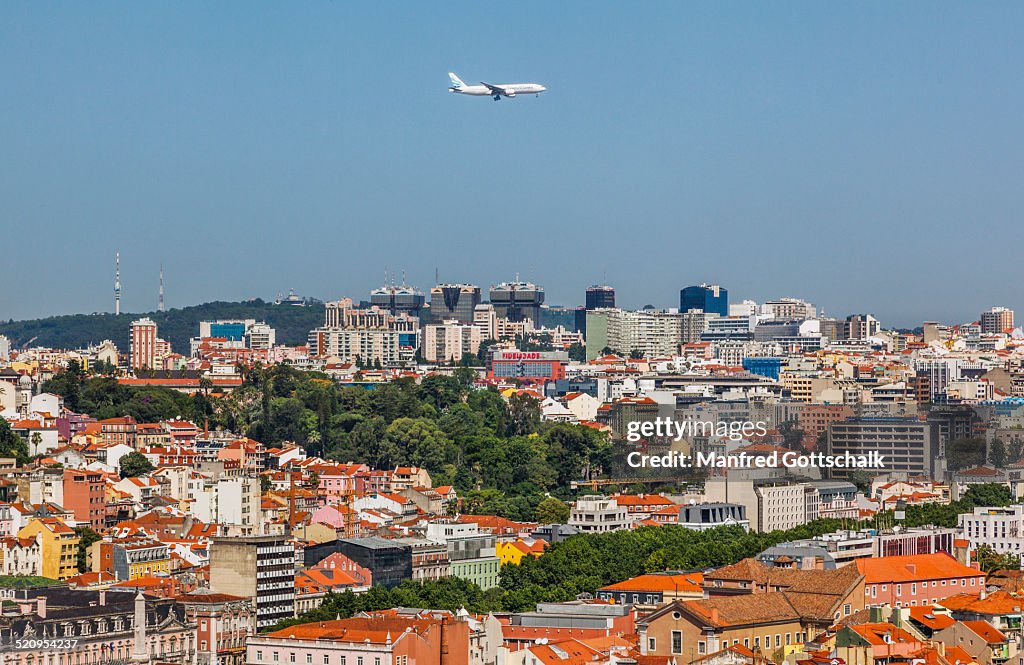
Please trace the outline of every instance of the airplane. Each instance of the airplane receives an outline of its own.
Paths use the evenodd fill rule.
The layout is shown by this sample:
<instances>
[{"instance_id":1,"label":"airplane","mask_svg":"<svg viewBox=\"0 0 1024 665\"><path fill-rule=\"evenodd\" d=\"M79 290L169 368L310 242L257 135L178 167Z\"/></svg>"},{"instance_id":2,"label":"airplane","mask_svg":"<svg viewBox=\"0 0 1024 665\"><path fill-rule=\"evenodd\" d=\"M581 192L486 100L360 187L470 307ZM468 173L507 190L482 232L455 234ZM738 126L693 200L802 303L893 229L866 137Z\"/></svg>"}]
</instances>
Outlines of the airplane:
<instances>
[{"instance_id":1,"label":"airplane","mask_svg":"<svg viewBox=\"0 0 1024 665\"><path fill-rule=\"evenodd\" d=\"M521 83L494 85L483 82L479 85L467 86L455 73L449 72L451 84L448 88L449 92L477 96L491 96L496 102L503 97L515 98L518 94L534 94L538 96L542 92L547 91L545 86L533 83Z\"/></svg>"}]
</instances>

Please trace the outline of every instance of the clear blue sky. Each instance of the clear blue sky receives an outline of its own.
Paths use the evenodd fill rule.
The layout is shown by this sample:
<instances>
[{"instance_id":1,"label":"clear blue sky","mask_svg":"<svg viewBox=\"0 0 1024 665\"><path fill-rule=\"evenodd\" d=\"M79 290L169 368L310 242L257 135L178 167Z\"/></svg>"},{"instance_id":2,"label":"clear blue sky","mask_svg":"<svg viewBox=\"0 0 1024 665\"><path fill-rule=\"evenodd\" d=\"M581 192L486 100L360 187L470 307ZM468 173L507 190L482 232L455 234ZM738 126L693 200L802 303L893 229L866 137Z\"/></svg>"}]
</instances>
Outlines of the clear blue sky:
<instances>
[{"instance_id":1,"label":"clear blue sky","mask_svg":"<svg viewBox=\"0 0 1024 665\"><path fill-rule=\"evenodd\" d=\"M611 282L624 306L677 306L679 287L703 281L722 283L734 299L803 296L836 315L871 310L886 324L915 325L928 318L958 323L997 303L1023 310L1021 253L1024 90L1024 6L1020 3L619 2L411 3L23 3L0 6L0 227L6 250L0 263L0 319L112 309L113 252L121 250L125 310L144 311L156 305L158 262L165 263L168 306L273 295L289 288L318 298L359 297L382 282L385 266L424 289L433 283L435 266L444 281L499 282L519 274L546 287L551 304L578 304L589 283ZM540 82L550 89L542 97L494 101L447 94L449 69L468 82Z\"/></svg>"}]
</instances>

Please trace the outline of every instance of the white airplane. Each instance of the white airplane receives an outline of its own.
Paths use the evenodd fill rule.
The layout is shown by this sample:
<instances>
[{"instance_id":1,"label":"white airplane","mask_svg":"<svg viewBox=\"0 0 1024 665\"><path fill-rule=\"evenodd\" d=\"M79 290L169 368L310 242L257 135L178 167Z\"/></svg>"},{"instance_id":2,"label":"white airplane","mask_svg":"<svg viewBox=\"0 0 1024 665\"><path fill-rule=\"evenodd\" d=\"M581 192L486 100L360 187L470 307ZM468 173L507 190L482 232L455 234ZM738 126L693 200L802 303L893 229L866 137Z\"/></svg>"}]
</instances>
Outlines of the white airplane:
<instances>
[{"instance_id":1,"label":"white airplane","mask_svg":"<svg viewBox=\"0 0 1024 665\"><path fill-rule=\"evenodd\" d=\"M467 86L455 73L449 72L450 81L449 92L477 96L491 96L496 102L503 97L515 98L518 94L538 94L547 90L545 86L533 83L521 83L494 85L483 82L479 85Z\"/></svg>"}]
</instances>

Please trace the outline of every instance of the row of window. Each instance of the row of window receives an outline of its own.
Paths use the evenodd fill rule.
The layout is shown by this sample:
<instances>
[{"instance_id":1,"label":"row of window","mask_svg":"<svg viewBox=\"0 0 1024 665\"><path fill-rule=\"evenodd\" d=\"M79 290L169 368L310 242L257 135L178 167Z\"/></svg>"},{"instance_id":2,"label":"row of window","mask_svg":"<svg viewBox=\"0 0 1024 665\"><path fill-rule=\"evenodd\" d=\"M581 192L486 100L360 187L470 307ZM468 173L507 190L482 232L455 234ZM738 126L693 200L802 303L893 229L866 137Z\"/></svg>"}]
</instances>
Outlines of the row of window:
<instances>
[{"instance_id":1,"label":"row of window","mask_svg":"<svg viewBox=\"0 0 1024 665\"><path fill-rule=\"evenodd\" d=\"M804 642L806 637L805 633L800 632L796 633L774 634L774 648L781 648L784 642L787 646L793 643L800 644ZM682 654L682 631L671 631L671 654ZM707 654L707 642L701 639L697 644L697 654ZM655 637L648 637L648 651L652 653L657 650L657 642ZM772 635L765 634L763 644L765 649L772 648ZM762 645L761 636L754 636L753 641L753 647L759 649ZM742 644L746 647L751 648L751 638L744 638ZM728 640L723 640L721 647L723 649L730 646ZM740 643L740 639L733 639L732 646L736 646Z\"/></svg>"},{"instance_id":2,"label":"row of window","mask_svg":"<svg viewBox=\"0 0 1024 665\"><path fill-rule=\"evenodd\" d=\"M367 665L364 655L355 657L355 663L349 663L347 655L341 655L332 663L330 654L322 654L322 665ZM396 656L394 660L395 665L409 665L408 656L405 655L401 656ZM279 651L272 651L270 655L270 662L281 662ZM314 665L314 657L312 653L306 653L304 661L306 665ZM296 652L289 652L287 662L292 663L298 663ZM264 653L261 649L255 652L257 662L264 662ZM382 661L381 656L373 656L373 665L381 665Z\"/></svg>"},{"instance_id":3,"label":"row of window","mask_svg":"<svg viewBox=\"0 0 1024 665\"><path fill-rule=\"evenodd\" d=\"M872 585L866 589L866 595L870 595L871 598L876 598L879 591L877 587L880 586L880 591L884 593L888 588L887 584ZM902 584L893 584L896 596L901 596L903 592L903 587L908 585L904 583ZM947 580L936 581L932 579L930 587L935 588L941 583L942 588L947 586ZM913 582L909 584L910 587L909 594L917 594L918 590L918 582ZM968 578L960 578L959 585L963 587L968 587ZM977 578L970 578L969 582L969 586L976 586ZM958 579L952 579L948 581L950 586L957 586ZM920 583L922 589L928 588L928 581Z\"/></svg>"}]
</instances>

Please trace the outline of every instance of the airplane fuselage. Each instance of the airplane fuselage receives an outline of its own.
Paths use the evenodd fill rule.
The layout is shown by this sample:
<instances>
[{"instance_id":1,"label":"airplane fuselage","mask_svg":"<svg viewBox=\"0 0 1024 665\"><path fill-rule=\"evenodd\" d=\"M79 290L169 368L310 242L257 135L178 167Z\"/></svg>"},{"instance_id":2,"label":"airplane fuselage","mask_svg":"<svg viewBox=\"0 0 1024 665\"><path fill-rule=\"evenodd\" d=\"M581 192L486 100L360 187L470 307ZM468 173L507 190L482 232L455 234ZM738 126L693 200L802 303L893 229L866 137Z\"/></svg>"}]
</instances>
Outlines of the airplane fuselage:
<instances>
[{"instance_id":1,"label":"airplane fuselage","mask_svg":"<svg viewBox=\"0 0 1024 665\"><path fill-rule=\"evenodd\" d=\"M489 96L493 97L499 94L506 97L514 97L518 95L529 94L538 94L547 90L545 86L532 83L519 83L517 84L505 84L495 85L494 88L498 88L503 92L499 93L484 85L473 85L453 86L449 87L449 91L454 93L475 96Z\"/></svg>"}]
</instances>

